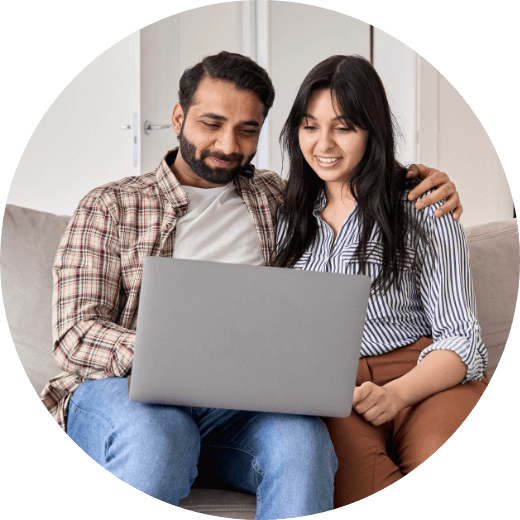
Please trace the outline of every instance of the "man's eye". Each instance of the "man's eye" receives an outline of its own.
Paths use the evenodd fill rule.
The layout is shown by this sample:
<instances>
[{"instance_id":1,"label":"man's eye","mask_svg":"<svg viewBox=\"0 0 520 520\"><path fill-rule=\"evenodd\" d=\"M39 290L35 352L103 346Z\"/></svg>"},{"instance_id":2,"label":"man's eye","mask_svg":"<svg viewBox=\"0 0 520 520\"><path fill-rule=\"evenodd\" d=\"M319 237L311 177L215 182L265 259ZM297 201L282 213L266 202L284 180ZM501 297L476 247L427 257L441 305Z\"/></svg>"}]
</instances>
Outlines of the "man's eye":
<instances>
[{"instance_id":1,"label":"man's eye","mask_svg":"<svg viewBox=\"0 0 520 520\"><path fill-rule=\"evenodd\" d=\"M254 129L244 129L242 130L245 134L250 135L256 135L258 132L258 130Z\"/></svg>"},{"instance_id":2,"label":"man's eye","mask_svg":"<svg viewBox=\"0 0 520 520\"><path fill-rule=\"evenodd\" d=\"M219 125L210 123L203 121L201 121L202 124L209 128L213 128L214 129L218 128L218 126Z\"/></svg>"}]
</instances>

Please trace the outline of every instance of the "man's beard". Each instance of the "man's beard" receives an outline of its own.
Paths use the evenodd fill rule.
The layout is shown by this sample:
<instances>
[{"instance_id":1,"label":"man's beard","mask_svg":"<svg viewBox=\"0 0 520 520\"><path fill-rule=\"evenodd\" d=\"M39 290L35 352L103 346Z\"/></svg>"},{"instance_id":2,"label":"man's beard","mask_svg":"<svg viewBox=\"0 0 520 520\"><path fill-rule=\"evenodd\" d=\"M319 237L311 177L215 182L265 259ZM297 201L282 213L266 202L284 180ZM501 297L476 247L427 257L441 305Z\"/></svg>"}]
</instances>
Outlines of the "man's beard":
<instances>
[{"instance_id":1,"label":"man's beard","mask_svg":"<svg viewBox=\"0 0 520 520\"><path fill-rule=\"evenodd\" d=\"M226 155L217 151L211 151L207 149L201 149L199 158L196 157L197 151L196 146L185 137L183 133L183 128L178 137L180 144L180 152L184 160L197 176L204 180L213 184L223 185L232 181L245 172L256 152L249 156L244 163L244 154L232 154ZM208 157L212 157L218 160L228 162L237 162L236 166L228 169L222 168L210 168L203 160Z\"/></svg>"}]
</instances>

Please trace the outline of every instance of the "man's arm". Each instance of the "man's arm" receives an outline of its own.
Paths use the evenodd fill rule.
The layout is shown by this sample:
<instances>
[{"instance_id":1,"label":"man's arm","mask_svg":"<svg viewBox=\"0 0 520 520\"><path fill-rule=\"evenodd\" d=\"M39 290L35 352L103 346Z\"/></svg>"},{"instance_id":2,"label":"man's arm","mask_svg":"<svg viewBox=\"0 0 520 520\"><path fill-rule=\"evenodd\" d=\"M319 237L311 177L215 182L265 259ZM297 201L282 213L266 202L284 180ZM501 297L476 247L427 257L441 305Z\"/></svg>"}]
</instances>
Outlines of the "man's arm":
<instances>
[{"instance_id":1,"label":"man's arm","mask_svg":"<svg viewBox=\"0 0 520 520\"><path fill-rule=\"evenodd\" d=\"M85 378L124 377L128 372L132 362L135 332L116 324L125 302L122 302L120 244L116 222L100 195L86 197L77 208L59 246L53 269L54 286L53 295L53 327L54 355L57 365L64 371Z\"/></svg>"},{"instance_id":2,"label":"man's arm","mask_svg":"<svg viewBox=\"0 0 520 520\"><path fill-rule=\"evenodd\" d=\"M427 167L421 164L414 164L410 166L407 177L412 178L418 176L424 180L410 192L408 197L410 201L415 200L424 193L434 188L433 192L416 203L416 208L421 209L441 201L447 199L445 203L435 211L435 216L440 217L445 214L453 211L452 215L455 220L459 219L463 211L460 199L454 183L449 178L447 174L436 169Z\"/></svg>"}]
</instances>

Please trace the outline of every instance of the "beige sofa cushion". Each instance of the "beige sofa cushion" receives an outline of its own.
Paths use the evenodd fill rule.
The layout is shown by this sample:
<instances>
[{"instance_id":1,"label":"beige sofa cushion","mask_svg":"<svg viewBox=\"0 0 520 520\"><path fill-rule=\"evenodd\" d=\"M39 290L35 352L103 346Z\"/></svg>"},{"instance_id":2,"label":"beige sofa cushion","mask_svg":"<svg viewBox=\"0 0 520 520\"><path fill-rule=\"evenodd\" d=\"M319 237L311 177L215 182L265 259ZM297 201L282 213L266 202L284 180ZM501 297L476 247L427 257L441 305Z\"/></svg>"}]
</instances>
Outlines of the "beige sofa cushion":
<instances>
[{"instance_id":1,"label":"beige sofa cushion","mask_svg":"<svg viewBox=\"0 0 520 520\"><path fill-rule=\"evenodd\" d=\"M519 247L518 228L516 218L511 220L496 222L465 228L470 252L470 257L479 322L482 328L482 337L489 353L489 360L487 370L488 377L492 376L500 359L508 337L512 323L517 299L519 278Z\"/></svg>"},{"instance_id":2,"label":"beige sofa cushion","mask_svg":"<svg viewBox=\"0 0 520 520\"><path fill-rule=\"evenodd\" d=\"M220 489L192 488L190 494L179 502L179 507L207 515L236 519L252 520L255 516L256 510L256 496L240 492L228 490Z\"/></svg>"},{"instance_id":3,"label":"beige sofa cushion","mask_svg":"<svg viewBox=\"0 0 520 520\"><path fill-rule=\"evenodd\" d=\"M60 372L54 361L52 354L52 327L51 323L52 281L52 266L59 243L70 217L56 215L8 204L4 214L0 257L2 290L7 319L12 337L18 354L31 383L39 394L48 380Z\"/></svg>"}]
</instances>

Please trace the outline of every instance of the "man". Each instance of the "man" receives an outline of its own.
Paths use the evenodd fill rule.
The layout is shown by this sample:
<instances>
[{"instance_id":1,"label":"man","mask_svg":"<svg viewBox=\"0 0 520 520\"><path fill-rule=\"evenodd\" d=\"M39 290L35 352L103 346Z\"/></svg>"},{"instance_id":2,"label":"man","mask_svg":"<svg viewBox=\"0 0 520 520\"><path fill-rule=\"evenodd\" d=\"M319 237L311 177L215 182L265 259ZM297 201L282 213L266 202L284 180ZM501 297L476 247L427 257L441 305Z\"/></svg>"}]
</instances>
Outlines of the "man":
<instances>
[{"instance_id":1,"label":"man","mask_svg":"<svg viewBox=\"0 0 520 520\"><path fill-rule=\"evenodd\" d=\"M256 170L250 163L256 151L260 130L274 99L274 89L266 72L249 58L223 51L185 71L180 81L179 102L174 107L172 121L181 149L168 152L156 170L96 188L81 201L62 239L54 265L53 327L55 360L64 372L49 382L41 395L43 402L72 439L105 468L128 483L150 495L175 505L188 493L198 473L200 482L215 482L256 495L258 519L299 517L332 509L333 482L337 461L325 424L317 417L144 404L129 401L126 378L131 369L143 259L149 256L175 257L261 265L270 263L274 249L276 209L282 202L284 183L273 171ZM454 191L453 183L444 183L444 190L438 199ZM458 207L456 192L449 203ZM445 181L447 177L437 172L437 177Z\"/></svg>"}]
</instances>

